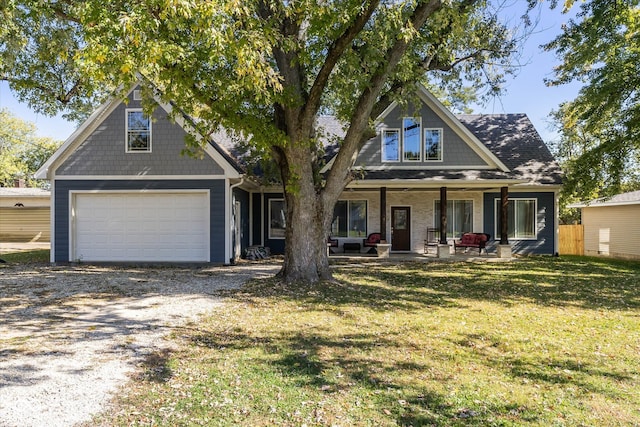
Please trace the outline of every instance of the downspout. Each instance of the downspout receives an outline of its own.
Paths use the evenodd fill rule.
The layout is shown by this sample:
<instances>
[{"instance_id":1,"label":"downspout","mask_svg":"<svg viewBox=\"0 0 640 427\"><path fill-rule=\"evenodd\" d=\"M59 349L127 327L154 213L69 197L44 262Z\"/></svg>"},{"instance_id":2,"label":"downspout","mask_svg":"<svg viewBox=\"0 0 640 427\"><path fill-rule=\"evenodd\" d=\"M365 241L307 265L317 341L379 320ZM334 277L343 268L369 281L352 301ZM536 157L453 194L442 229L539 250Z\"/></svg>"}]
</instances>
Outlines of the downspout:
<instances>
[{"instance_id":1,"label":"downspout","mask_svg":"<svg viewBox=\"0 0 640 427\"><path fill-rule=\"evenodd\" d=\"M243 184L245 179L244 175L240 175L240 180L237 184L232 184L229 188L230 194L229 192L230 197L229 210L229 219L233 218L233 214L234 200L233 190ZM234 247L235 229L231 229L232 237L229 241L229 254L233 254ZM230 264L235 264L235 256L231 256L229 260ZM234 222L234 227L238 227L235 221Z\"/></svg>"}]
</instances>

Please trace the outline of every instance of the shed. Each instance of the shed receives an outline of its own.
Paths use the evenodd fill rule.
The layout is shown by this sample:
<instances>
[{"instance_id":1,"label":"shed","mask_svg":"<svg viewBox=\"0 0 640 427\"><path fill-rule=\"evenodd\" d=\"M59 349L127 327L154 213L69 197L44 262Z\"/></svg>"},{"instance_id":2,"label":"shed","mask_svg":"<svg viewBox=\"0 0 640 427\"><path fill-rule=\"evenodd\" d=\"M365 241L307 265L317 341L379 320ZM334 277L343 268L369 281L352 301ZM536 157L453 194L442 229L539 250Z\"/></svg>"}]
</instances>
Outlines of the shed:
<instances>
[{"instance_id":1,"label":"shed","mask_svg":"<svg viewBox=\"0 0 640 427\"><path fill-rule=\"evenodd\" d=\"M12 188L0 187L0 242L50 242L50 191L37 188Z\"/></svg>"},{"instance_id":2,"label":"shed","mask_svg":"<svg viewBox=\"0 0 640 427\"><path fill-rule=\"evenodd\" d=\"M596 199L591 201L572 204L568 207L581 209L581 219L584 229L584 255L599 256L607 256L626 259L640 259L640 191L635 191L619 194L614 196Z\"/></svg>"}]
</instances>

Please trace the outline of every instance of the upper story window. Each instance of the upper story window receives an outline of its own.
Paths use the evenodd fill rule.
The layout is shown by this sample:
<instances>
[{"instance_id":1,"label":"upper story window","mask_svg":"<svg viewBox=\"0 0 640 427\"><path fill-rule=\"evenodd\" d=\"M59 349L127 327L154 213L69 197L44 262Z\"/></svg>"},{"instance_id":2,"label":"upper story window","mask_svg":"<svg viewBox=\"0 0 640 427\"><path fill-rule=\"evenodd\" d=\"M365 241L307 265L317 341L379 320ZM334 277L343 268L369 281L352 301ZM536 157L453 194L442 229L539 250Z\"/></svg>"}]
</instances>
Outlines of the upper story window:
<instances>
[{"instance_id":1,"label":"upper story window","mask_svg":"<svg viewBox=\"0 0 640 427\"><path fill-rule=\"evenodd\" d=\"M126 109L126 152L151 152L151 119L143 113L142 109Z\"/></svg>"},{"instance_id":2,"label":"upper story window","mask_svg":"<svg viewBox=\"0 0 640 427\"><path fill-rule=\"evenodd\" d=\"M421 161L421 118L405 117L403 120L403 161Z\"/></svg>"},{"instance_id":3,"label":"upper story window","mask_svg":"<svg viewBox=\"0 0 640 427\"><path fill-rule=\"evenodd\" d=\"M431 129L429 128L424 130L424 161L442 161L442 137L443 129Z\"/></svg>"},{"instance_id":4,"label":"upper story window","mask_svg":"<svg viewBox=\"0 0 640 427\"><path fill-rule=\"evenodd\" d=\"M400 131L396 129L392 129L388 130L382 130L382 161L399 161L400 143Z\"/></svg>"},{"instance_id":5,"label":"upper story window","mask_svg":"<svg viewBox=\"0 0 640 427\"><path fill-rule=\"evenodd\" d=\"M402 129L383 129L381 133L381 162L437 162L443 160L443 128L422 128L422 117L404 117L402 120Z\"/></svg>"}]
</instances>

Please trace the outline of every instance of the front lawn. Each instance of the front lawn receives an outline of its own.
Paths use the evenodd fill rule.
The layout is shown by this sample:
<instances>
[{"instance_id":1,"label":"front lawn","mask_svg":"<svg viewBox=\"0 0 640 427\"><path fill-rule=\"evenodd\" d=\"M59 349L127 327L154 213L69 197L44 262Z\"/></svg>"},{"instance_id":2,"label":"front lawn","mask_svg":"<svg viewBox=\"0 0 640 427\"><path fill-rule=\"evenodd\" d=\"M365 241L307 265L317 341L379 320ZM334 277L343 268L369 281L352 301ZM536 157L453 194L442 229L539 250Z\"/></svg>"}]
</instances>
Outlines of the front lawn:
<instances>
[{"instance_id":1,"label":"front lawn","mask_svg":"<svg viewBox=\"0 0 640 427\"><path fill-rule=\"evenodd\" d=\"M227 304L203 320L176 331L177 352L152 355L143 372L128 385L112 411L95 421L107 425L184 425L391 426L452 425L627 426L640 425L640 263L565 257L561 258L528 258L509 263L449 263L371 264L336 266L336 282L313 286L286 286L273 279L253 282L240 292L227 295Z\"/></svg>"},{"instance_id":2,"label":"front lawn","mask_svg":"<svg viewBox=\"0 0 640 427\"><path fill-rule=\"evenodd\" d=\"M1 253L0 258L7 264L15 264L38 263L45 263L50 261L50 249L36 249L37 250L14 251L16 252Z\"/></svg>"}]
</instances>

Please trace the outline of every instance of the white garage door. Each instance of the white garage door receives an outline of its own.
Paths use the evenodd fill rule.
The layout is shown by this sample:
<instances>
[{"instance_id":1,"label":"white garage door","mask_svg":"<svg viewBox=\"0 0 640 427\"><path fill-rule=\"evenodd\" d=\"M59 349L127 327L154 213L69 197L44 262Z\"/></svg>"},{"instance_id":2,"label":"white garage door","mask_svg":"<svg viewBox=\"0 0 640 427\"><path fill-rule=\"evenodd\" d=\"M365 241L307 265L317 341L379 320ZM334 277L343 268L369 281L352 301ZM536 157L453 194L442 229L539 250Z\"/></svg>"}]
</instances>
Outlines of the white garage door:
<instances>
[{"instance_id":1,"label":"white garage door","mask_svg":"<svg viewBox=\"0 0 640 427\"><path fill-rule=\"evenodd\" d=\"M75 194L73 208L72 260L87 261L148 261L171 262L204 262L209 260L209 195L205 192L171 193L107 193Z\"/></svg>"}]
</instances>

